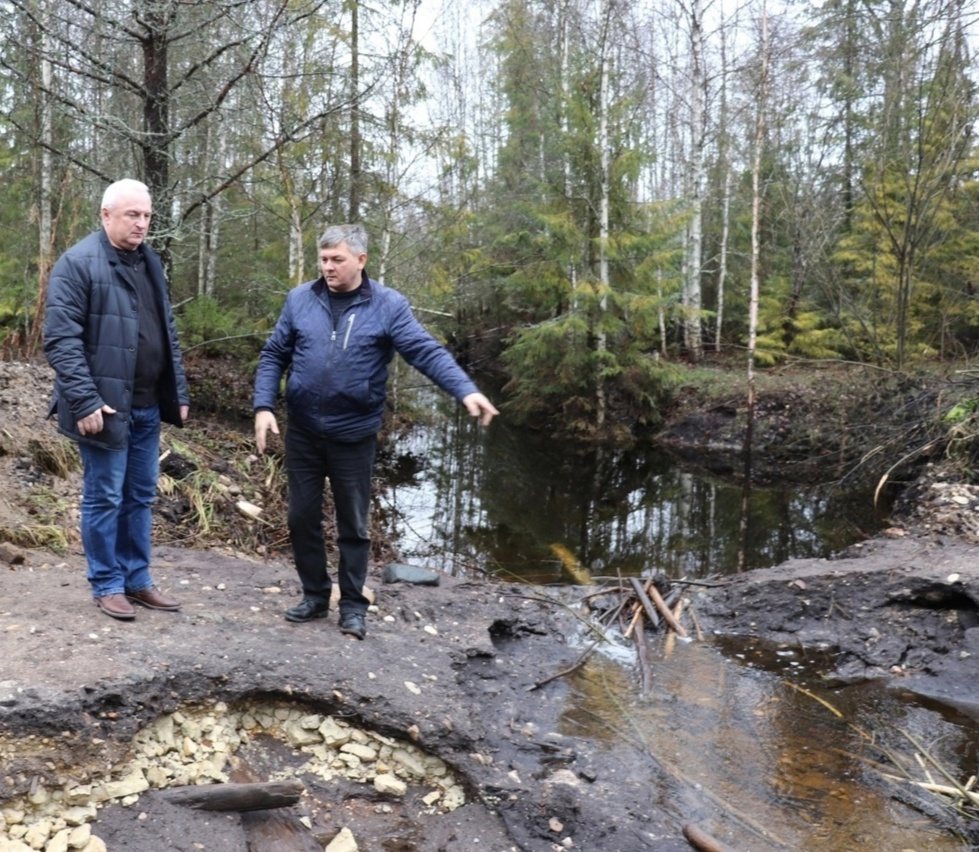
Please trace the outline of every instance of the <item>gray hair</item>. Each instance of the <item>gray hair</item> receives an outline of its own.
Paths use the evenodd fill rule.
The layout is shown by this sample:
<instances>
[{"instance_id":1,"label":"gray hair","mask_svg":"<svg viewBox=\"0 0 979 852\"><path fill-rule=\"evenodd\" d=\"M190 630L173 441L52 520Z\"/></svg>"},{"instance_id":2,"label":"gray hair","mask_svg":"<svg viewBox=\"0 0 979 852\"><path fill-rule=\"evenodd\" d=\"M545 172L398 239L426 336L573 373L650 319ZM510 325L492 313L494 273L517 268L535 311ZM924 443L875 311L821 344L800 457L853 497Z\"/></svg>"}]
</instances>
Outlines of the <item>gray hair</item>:
<instances>
[{"instance_id":1,"label":"gray hair","mask_svg":"<svg viewBox=\"0 0 979 852\"><path fill-rule=\"evenodd\" d=\"M341 224L327 227L319 241L319 249L334 248L345 242L353 254L367 254L368 242L368 235L366 229L361 224Z\"/></svg>"},{"instance_id":2,"label":"gray hair","mask_svg":"<svg viewBox=\"0 0 979 852\"><path fill-rule=\"evenodd\" d=\"M119 197L127 194L144 194L150 198L150 191L146 184L134 179L125 178L117 181L109 185L104 192L101 204L101 209L112 209L118 201Z\"/></svg>"}]
</instances>

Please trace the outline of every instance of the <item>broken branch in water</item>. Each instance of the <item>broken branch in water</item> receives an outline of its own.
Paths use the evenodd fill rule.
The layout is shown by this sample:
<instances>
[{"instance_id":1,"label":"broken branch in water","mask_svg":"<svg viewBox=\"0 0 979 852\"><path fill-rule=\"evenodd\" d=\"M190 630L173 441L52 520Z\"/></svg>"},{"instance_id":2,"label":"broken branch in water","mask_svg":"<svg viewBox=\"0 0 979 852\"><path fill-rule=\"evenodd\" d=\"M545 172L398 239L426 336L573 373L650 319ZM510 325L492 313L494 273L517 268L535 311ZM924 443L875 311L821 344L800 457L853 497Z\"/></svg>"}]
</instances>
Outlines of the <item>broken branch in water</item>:
<instances>
[{"instance_id":1,"label":"broken branch in water","mask_svg":"<svg viewBox=\"0 0 979 852\"><path fill-rule=\"evenodd\" d=\"M601 640L596 640L583 654L579 656L575 663L571 666L537 682L527 687L527 691L533 691L542 687L547 684L552 682L576 671L584 664Z\"/></svg>"}]
</instances>

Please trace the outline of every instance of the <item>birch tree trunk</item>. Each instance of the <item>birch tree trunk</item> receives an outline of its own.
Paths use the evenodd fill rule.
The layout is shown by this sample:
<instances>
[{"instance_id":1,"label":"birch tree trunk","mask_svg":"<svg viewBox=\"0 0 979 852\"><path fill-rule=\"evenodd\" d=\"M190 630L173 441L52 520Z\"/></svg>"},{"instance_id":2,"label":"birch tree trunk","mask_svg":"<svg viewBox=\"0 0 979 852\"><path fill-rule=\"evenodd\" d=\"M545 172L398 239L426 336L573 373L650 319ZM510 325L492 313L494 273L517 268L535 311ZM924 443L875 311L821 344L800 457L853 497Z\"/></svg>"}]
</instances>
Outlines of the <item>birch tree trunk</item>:
<instances>
[{"instance_id":1,"label":"birch tree trunk","mask_svg":"<svg viewBox=\"0 0 979 852\"><path fill-rule=\"evenodd\" d=\"M219 243L222 197L218 194L208 199L202 206L200 221L198 268L198 295L213 298L215 294L217 255ZM206 170L212 167L219 170L224 160L227 147L227 132L221 117L217 116L208 126L205 141L204 161Z\"/></svg>"},{"instance_id":2,"label":"birch tree trunk","mask_svg":"<svg viewBox=\"0 0 979 852\"><path fill-rule=\"evenodd\" d=\"M720 148L718 156L723 175L721 211L721 235L718 256L717 297L714 350L720 353L722 346L722 341L729 238L730 232L731 170L728 130L728 122L726 41L725 30L721 29L721 72L722 76L719 121L719 130Z\"/></svg>"},{"instance_id":3,"label":"birch tree trunk","mask_svg":"<svg viewBox=\"0 0 979 852\"><path fill-rule=\"evenodd\" d=\"M703 347L701 322L702 296L701 280L703 235L702 229L706 142L705 117L705 56L701 0L692 0L689 9L690 59L690 121L689 184L687 188L690 212L686 244L684 294L684 342L690 357L695 361L701 360Z\"/></svg>"},{"instance_id":4,"label":"birch tree trunk","mask_svg":"<svg viewBox=\"0 0 979 852\"><path fill-rule=\"evenodd\" d=\"M603 29L601 43L598 144L600 156L599 243L599 312L596 335L596 350L599 367L596 384L596 424L601 429L605 420L607 403L601 366L608 346L604 328L604 316L608 308L609 273L608 259L610 189L610 166L608 121L609 99L609 73L610 69L609 50L609 27L613 2L608 2L603 9Z\"/></svg>"},{"instance_id":5,"label":"birch tree trunk","mask_svg":"<svg viewBox=\"0 0 979 852\"><path fill-rule=\"evenodd\" d=\"M401 146L403 101L407 99L407 88L411 83L413 42L412 35L420 0L413 0L410 4L406 3L404 9L408 19L399 21L398 50L394 57L394 77L391 88L391 98L386 111L386 120L388 132L388 148L385 160L385 182L381 200L382 215L381 246L378 259L378 281L385 283L390 257L398 187L402 177L402 167Z\"/></svg>"},{"instance_id":6,"label":"birch tree trunk","mask_svg":"<svg viewBox=\"0 0 979 852\"><path fill-rule=\"evenodd\" d=\"M563 137L567 140L569 133L569 117L571 90L570 85L570 31L571 1L567 0L562 6L560 59L561 91L561 99L559 125ZM573 193L572 173L570 153L565 145L562 154L563 188L566 203L570 203ZM578 308L578 295L577 264L572 256L568 263L568 274L571 297L570 309L573 314Z\"/></svg>"},{"instance_id":7,"label":"birch tree trunk","mask_svg":"<svg viewBox=\"0 0 979 852\"><path fill-rule=\"evenodd\" d=\"M765 0L761 2L761 65L757 99L752 174L751 262L748 328L747 391L747 420L744 451L744 481L741 506L738 556L738 570L746 570L746 550L749 501L751 486L751 459L756 396L755 379L755 362L760 284L760 227L762 190L761 183L762 156L765 136L768 84L768 66L769 58L767 10Z\"/></svg>"},{"instance_id":8,"label":"birch tree trunk","mask_svg":"<svg viewBox=\"0 0 979 852\"><path fill-rule=\"evenodd\" d=\"M350 0L351 20L350 113L350 176L349 221L353 223L360 221L361 155L362 142L360 130L359 57L359 0Z\"/></svg>"},{"instance_id":9,"label":"birch tree trunk","mask_svg":"<svg viewBox=\"0 0 979 852\"><path fill-rule=\"evenodd\" d=\"M730 231L731 170L730 163L725 162L723 166L724 170L724 178L721 211L721 234L718 263L717 290L716 321L714 347L716 352L720 352L722 347L722 336L725 301L725 290L727 274L728 247Z\"/></svg>"},{"instance_id":10,"label":"birch tree trunk","mask_svg":"<svg viewBox=\"0 0 979 852\"><path fill-rule=\"evenodd\" d=\"M40 62L41 90L36 93L39 105L39 134L40 138L38 216L38 283L34 314L27 343L28 354L33 354L40 344L46 301L46 292L50 270L53 264L53 200L52 109L50 95L52 88L52 66L49 56L49 15L48 2L43 0L40 5L39 13L42 23L40 35Z\"/></svg>"}]
</instances>

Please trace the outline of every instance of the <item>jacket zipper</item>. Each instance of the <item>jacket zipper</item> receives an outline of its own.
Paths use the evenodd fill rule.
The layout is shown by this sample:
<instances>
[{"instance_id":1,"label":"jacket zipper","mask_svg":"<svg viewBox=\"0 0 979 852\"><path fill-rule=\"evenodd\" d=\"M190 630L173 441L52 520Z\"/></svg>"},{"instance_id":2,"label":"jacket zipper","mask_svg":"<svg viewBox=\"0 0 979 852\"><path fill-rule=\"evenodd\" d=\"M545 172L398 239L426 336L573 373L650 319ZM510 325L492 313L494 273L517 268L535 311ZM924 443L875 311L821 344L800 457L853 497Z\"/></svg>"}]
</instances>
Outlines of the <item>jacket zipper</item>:
<instances>
[{"instance_id":1,"label":"jacket zipper","mask_svg":"<svg viewBox=\"0 0 979 852\"><path fill-rule=\"evenodd\" d=\"M350 337L356 314L351 312L347 319L347 325L343 340L342 349L346 349L348 345Z\"/></svg>"}]
</instances>

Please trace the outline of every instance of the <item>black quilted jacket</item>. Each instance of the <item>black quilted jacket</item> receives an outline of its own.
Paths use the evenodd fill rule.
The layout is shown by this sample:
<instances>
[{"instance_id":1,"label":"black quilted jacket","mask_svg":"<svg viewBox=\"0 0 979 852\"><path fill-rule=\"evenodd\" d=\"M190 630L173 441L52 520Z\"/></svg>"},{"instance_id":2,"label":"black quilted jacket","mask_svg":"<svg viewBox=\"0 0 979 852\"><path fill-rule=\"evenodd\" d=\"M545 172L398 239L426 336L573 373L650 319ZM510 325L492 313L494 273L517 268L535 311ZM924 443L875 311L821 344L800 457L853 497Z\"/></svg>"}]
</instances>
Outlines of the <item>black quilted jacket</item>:
<instances>
[{"instance_id":1,"label":"black quilted jacket","mask_svg":"<svg viewBox=\"0 0 979 852\"><path fill-rule=\"evenodd\" d=\"M70 248L58 259L49 278L44 329L44 351L56 374L50 415L57 413L59 431L71 438L118 450L127 444L138 340L139 322L136 291L114 267L119 261L103 230L99 229ZM162 421L181 426L180 406L189 404L189 394L162 265L157 254L146 245L142 245L146 268L157 295L161 316L166 317L165 342L170 350L160 386L159 401ZM76 423L105 404L118 412L105 418L105 428L96 435L79 436Z\"/></svg>"}]
</instances>

